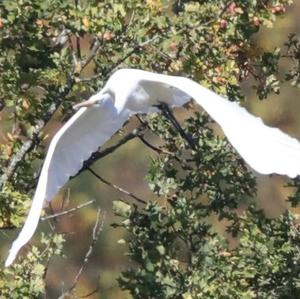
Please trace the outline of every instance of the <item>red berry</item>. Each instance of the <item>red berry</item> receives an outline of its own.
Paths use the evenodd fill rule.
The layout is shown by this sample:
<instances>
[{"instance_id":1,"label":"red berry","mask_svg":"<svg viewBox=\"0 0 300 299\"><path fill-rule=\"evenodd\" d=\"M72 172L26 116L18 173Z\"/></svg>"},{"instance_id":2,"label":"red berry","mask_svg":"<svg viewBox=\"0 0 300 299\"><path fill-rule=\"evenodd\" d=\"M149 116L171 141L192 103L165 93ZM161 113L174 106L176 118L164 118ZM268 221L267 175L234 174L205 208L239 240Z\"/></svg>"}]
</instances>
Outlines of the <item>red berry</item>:
<instances>
[{"instance_id":1,"label":"red berry","mask_svg":"<svg viewBox=\"0 0 300 299\"><path fill-rule=\"evenodd\" d=\"M235 14L236 5L234 2L230 4L227 10L229 13L234 14Z\"/></svg>"},{"instance_id":2,"label":"red berry","mask_svg":"<svg viewBox=\"0 0 300 299\"><path fill-rule=\"evenodd\" d=\"M228 23L225 19L221 19L223 20L220 20L220 28L225 29L228 27Z\"/></svg>"}]
</instances>

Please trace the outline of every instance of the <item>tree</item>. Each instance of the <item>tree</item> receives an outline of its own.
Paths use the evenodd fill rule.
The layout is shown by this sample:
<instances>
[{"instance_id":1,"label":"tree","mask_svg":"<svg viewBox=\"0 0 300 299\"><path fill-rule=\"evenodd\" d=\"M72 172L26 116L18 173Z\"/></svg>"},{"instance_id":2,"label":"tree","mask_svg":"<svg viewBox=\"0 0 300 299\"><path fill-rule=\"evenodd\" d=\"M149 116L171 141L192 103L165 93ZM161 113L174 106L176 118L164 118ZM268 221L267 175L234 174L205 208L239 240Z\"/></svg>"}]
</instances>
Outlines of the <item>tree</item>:
<instances>
[{"instance_id":1,"label":"tree","mask_svg":"<svg viewBox=\"0 0 300 299\"><path fill-rule=\"evenodd\" d=\"M1 104L4 109L5 138L1 146L1 171L0 224L3 230L21 226L27 211L48 140L47 125L62 116L67 119L72 113L71 107L80 97L98 90L114 70L125 66L173 74L184 74L234 101L243 101L241 82L252 80L257 96L263 100L273 93L279 94L281 83L285 80L299 87L300 42L295 35L290 35L283 50L264 51L254 46L252 39L262 26L271 26L277 17L285 13L289 0L235 1L88 1L68 1L4 0L0 5L0 67L2 75L0 82ZM137 203L130 203L123 199L114 201L114 210L121 220L113 226L125 229L130 235L118 242L128 244L128 252L133 264L118 277L119 285L134 298L299 298L299 237L297 220L289 210L276 219L269 219L255 205L256 179L226 140L214 133L211 121L205 113L195 112L184 120L183 128L196 142L199 150L192 150L164 117L157 115L146 118L140 115L138 128L132 132L124 133L117 145L92 156L82 170L88 169L103 182L103 179L88 166L132 139L138 138L157 154L150 163L147 180L154 196L145 202L131 194ZM54 232L41 235L41 245L32 247L25 258L0 274L0 298L33 298L42 296L46 291L45 277L54 255L61 255L66 248L63 234ZM60 297L76 296L76 287L103 226L98 212L91 244L81 268L70 287ZM231 247L227 238L217 233L208 220L212 215L227 224L228 237L238 240L239 246ZM299 203L299 182L297 178L289 184L298 190L289 200L294 207ZM278 65L284 58L291 62L284 78ZM149 131L164 142L158 147L153 145L147 138Z\"/></svg>"}]
</instances>

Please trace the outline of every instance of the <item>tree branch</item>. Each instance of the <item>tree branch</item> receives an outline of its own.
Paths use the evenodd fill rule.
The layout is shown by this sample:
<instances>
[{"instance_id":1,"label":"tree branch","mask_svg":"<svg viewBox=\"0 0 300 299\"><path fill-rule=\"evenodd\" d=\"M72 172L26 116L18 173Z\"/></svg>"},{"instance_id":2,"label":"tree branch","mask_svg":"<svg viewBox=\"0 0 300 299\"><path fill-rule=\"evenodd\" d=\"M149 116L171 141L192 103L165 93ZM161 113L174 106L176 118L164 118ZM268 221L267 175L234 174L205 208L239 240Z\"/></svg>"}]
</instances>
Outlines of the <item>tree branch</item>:
<instances>
[{"instance_id":1,"label":"tree branch","mask_svg":"<svg viewBox=\"0 0 300 299\"><path fill-rule=\"evenodd\" d=\"M71 290L73 290L76 286L83 271L86 265L87 264L92 253L95 245L99 237L100 233L103 229L104 223L106 216L106 212L104 212L102 217L102 221L100 222L101 209L99 208L98 207L97 214L97 215L94 227L93 228L92 236L92 240L88 250L83 261L83 263L75 278L74 279L73 284L70 289Z\"/></svg>"},{"instance_id":2,"label":"tree branch","mask_svg":"<svg viewBox=\"0 0 300 299\"><path fill-rule=\"evenodd\" d=\"M109 70L105 72L102 72L93 76L86 78L79 78L78 77L77 82L88 82L94 80L103 76L105 77L112 73L116 68L128 58L132 55L137 52L142 48L153 42L155 40L159 38L160 37L159 35L155 35L154 37L148 40L137 45L130 51L124 56L111 66Z\"/></svg>"},{"instance_id":3,"label":"tree branch","mask_svg":"<svg viewBox=\"0 0 300 299\"><path fill-rule=\"evenodd\" d=\"M40 133L46 124L50 119L60 105L68 94L72 88L75 82L73 77L69 77L68 83L61 90L57 98L58 98L51 106L49 110L45 113L42 119L38 121L36 125L32 134L32 138L24 142L19 151L14 154L11 159L7 167L3 170L3 174L0 178L0 189L3 189L8 181L9 181L17 168L19 164L32 149L39 144L41 140Z\"/></svg>"},{"instance_id":4,"label":"tree branch","mask_svg":"<svg viewBox=\"0 0 300 299\"><path fill-rule=\"evenodd\" d=\"M110 154L111 154L120 147L125 144L129 141L135 138L145 129L145 125L140 125L140 126L136 128L131 132L126 135L117 142L116 144L109 147L99 152L99 151L94 152L89 159L85 161L82 167L75 176L72 177L72 178L77 176L83 171L87 169L96 161Z\"/></svg>"},{"instance_id":5,"label":"tree branch","mask_svg":"<svg viewBox=\"0 0 300 299\"><path fill-rule=\"evenodd\" d=\"M144 204L148 204L142 199L141 199L132 193L110 182L106 180L99 175L93 170L91 168L87 168L88 172L89 171L96 177L101 181L107 185L120 192L134 199L140 203Z\"/></svg>"},{"instance_id":6,"label":"tree branch","mask_svg":"<svg viewBox=\"0 0 300 299\"><path fill-rule=\"evenodd\" d=\"M162 33L160 32L160 33L155 35L147 41L140 43L133 47L134 48L125 55L125 56L120 59L114 64L112 66L107 72L102 72L93 76L86 78L77 78L77 82L87 82L100 78L101 76L105 76L104 77L108 75L112 72L122 63L128 58L132 55L139 51L143 48L150 44L161 37L162 37ZM180 30L176 33L177 35L182 33L187 30L194 29L198 28L202 26L207 26L219 20L221 17L226 11L232 2L228 2L223 8L221 12L216 20L214 19L209 21L205 23L204 24L199 22L195 25L189 27L189 28L185 27ZM165 33L163 37L164 37L168 36Z\"/></svg>"},{"instance_id":7,"label":"tree branch","mask_svg":"<svg viewBox=\"0 0 300 299\"><path fill-rule=\"evenodd\" d=\"M33 137L29 140L24 143L19 151L12 157L8 166L4 169L3 174L0 178L0 189L2 189L11 178L13 174L18 167L19 164L32 149L40 143L40 139L39 137L40 133L46 124L71 90L74 84L78 82L85 81L89 81L93 79L83 80L73 75L69 77L67 85L63 87L60 93L57 98L59 99L54 103L46 113L42 120L39 121L32 135ZM110 73L124 61L142 47L143 47L150 43L159 37L158 35L145 42L138 45L131 51L122 58L112 65L112 66L107 72L96 75L96 78L109 75ZM97 40L94 45L90 55L86 60L82 62L79 73L86 67L95 56L100 46L100 42ZM76 65L73 66L76 68Z\"/></svg>"},{"instance_id":8,"label":"tree branch","mask_svg":"<svg viewBox=\"0 0 300 299\"><path fill-rule=\"evenodd\" d=\"M87 66L96 55L99 49L100 49L101 43L99 39L97 38L94 42L92 49L89 55L86 59L82 61L82 70Z\"/></svg>"},{"instance_id":9,"label":"tree branch","mask_svg":"<svg viewBox=\"0 0 300 299\"><path fill-rule=\"evenodd\" d=\"M57 213L43 217L41 217L42 222L43 221L59 217L72 213L74 213L76 211L94 203L95 201L96 200L91 200L87 202L70 209Z\"/></svg>"},{"instance_id":10,"label":"tree branch","mask_svg":"<svg viewBox=\"0 0 300 299\"><path fill-rule=\"evenodd\" d=\"M59 298L60 299L68 298L76 287L81 276L90 258L96 243L99 237L100 233L103 229L104 223L106 216L106 212L104 212L102 218L101 223L100 221L101 209L99 208L98 207L96 219L93 229L92 236L92 240L89 247L87 252L86 253L82 264L78 272L75 277L71 286L68 290L68 291L64 292Z\"/></svg>"},{"instance_id":11,"label":"tree branch","mask_svg":"<svg viewBox=\"0 0 300 299\"><path fill-rule=\"evenodd\" d=\"M133 54L154 41L158 39L160 36L158 34L148 40L137 45L130 51L126 55L119 59L116 63L111 66L109 70L103 73L97 74L89 78L77 78L71 77L66 87L62 93L58 97L60 100L57 101L54 106L39 123L33 133L32 139L27 141L23 144L21 148L12 158L7 168L5 169L3 174L0 179L0 189L4 189L3 188L8 180L9 181L17 168L21 160L23 160L27 153L31 151L33 147L38 145L40 141L38 136L41 131L44 127L47 122L55 112L57 108L63 101L66 96L72 88L75 82L84 82L93 80L103 76L105 77L115 70L117 67ZM81 67L81 71L92 60L96 54L100 46L100 43L94 47L91 54ZM212 23L212 21L202 24L201 23L197 24L192 27L193 29L202 26L206 26ZM231 3L230 1L223 9L219 17L224 13ZM183 28L182 30L177 32L177 34L184 30Z\"/></svg>"},{"instance_id":12,"label":"tree branch","mask_svg":"<svg viewBox=\"0 0 300 299\"><path fill-rule=\"evenodd\" d=\"M79 297L80 298L85 298L89 297L98 292L99 292L99 287L97 287L97 288L90 292L86 294Z\"/></svg>"}]
</instances>

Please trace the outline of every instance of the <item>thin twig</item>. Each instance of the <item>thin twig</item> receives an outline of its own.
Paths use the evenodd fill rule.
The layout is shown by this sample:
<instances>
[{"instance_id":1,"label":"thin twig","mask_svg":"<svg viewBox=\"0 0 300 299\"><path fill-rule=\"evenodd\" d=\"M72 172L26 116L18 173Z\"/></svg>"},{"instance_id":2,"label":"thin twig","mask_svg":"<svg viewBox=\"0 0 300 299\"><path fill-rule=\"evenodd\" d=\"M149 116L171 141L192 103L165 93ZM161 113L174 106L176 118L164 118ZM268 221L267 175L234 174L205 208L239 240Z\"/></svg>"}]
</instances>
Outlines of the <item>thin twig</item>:
<instances>
[{"instance_id":1,"label":"thin twig","mask_svg":"<svg viewBox=\"0 0 300 299\"><path fill-rule=\"evenodd\" d=\"M160 153L164 153L164 150L161 149L153 145L146 140L143 135L139 134L141 135L138 135L139 139L143 142L142 143L154 151Z\"/></svg>"},{"instance_id":2,"label":"thin twig","mask_svg":"<svg viewBox=\"0 0 300 299\"><path fill-rule=\"evenodd\" d=\"M69 92L72 88L75 82L74 76L69 78L67 86L66 86L58 97L60 99L55 103L54 108L47 112L45 117L39 123L33 133L31 140L27 141L23 144L21 148L12 158L8 166L4 169L3 174L0 179L0 189L2 189L10 179L17 168L21 160L23 160L27 153L31 151L33 147L38 145L40 141L39 134L47 122L54 113L59 105L62 103L65 97ZM76 78L76 82L84 82L93 80L98 78L102 76L105 77L111 73L122 63L133 54L142 48L146 46L156 40L161 36L157 34L152 38L144 42L137 45L128 53L111 66L109 70L103 73L97 74L89 78ZM214 22L216 20L212 20L203 24L199 23L188 29L194 29L201 26L206 26ZM226 11L232 2L229 2L222 10L218 17L221 17ZM179 34L186 30L186 27L179 31L175 34Z\"/></svg>"},{"instance_id":3,"label":"thin twig","mask_svg":"<svg viewBox=\"0 0 300 299\"><path fill-rule=\"evenodd\" d=\"M135 53L141 49L154 41L160 37L159 35L155 35L155 36L148 40L137 45L130 51L124 56L111 66L109 70L105 72L102 72L93 76L86 78L79 78L78 77L77 82L88 82L97 79L101 77L105 77L109 75L122 63L128 58Z\"/></svg>"},{"instance_id":4,"label":"thin twig","mask_svg":"<svg viewBox=\"0 0 300 299\"><path fill-rule=\"evenodd\" d=\"M152 129L147 120L142 119L141 115L137 114L135 116L138 120L140 123L140 124L146 126L144 127L150 130L150 131L154 133Z\"/></svg>"},{"instance_id":5,"label":"thin twig","mask_svg":"<svg viewBox=\"0 0 300 299\"><path fill-rule=\"evenodd\" d=\"M144 200L138 197L132 193L112 183L108 181L103 178L93 170L91 168L87 168L88 172L89 171L96 177L101 181L107 185L120 192L130 197L143 204L148 204Z\"/></svg>"},{"instance_id":6,"label":"thin twig","mask_svg":"<svg viewBox=\"0 0 300 299\"><path fill-rule=\"evenodd\" d=\"M86 59L82 61L82 69L80 70L83 70L91 61L96 55L99 49L100 49L100 44L101 46L100 40L97 38L94 42L94 44L91 51L89 55Z\"/></svg>"},{"instance_id":7,"label":"thin twig","mask_svg":"<svg viewBox=\"0 0 300 299\"><path fill-rule=\"evenodd\" d=\"M103 229L104 223L106 216L106 212L103 213L101 224L100 221L101 209L99 208L98 207L96 219L93 229L92 235L92 239L89 247L86 253L81 266L75 277L71 286L66 292L62 290L62 294L57 298L60 299L69 298L70 294L71 296L73 292L74 291L83 272L89 260L94 248L97 241L99 237L100 233Z\"/></svg>"},{"instance_id":8,"label":"thin twig","mask_svg":"<svg viewBox=\"0 0 300 299\"><path fill-rule=\"evenodd\" d=\"M89 205L90 205L96 201L94 200L92 200L87 202L70 209L54 214L43 217L40 219L43 221L51 219L58 217L59 217L72 213Z\"/></svg>"},{"instance_id":9,"label":"thin twig","mask_svg":"<svg viewBox=\"0 0 300 299\"><path fill-rule=\"evenodd\" d=\"M151 149L159 154L165 154L170 156L179 162L183 166L187 166L186 162L182 160L173 153L164 149L157 147L153 145L145 139L144 135L140 133L139 135L138 133L138 137L142 142L142 143ZM142 120L140 116L138 115L136 115L137 118L142 125L146 127L151 131L153 132L147 121Z\"/></svg>"},{"instance_id":10,"label":"thin twig","mask_svg":"<svg viewBox=\"0 0 300 299\"><path fill-rule=\"evenodd\" d=\"M60 210L62 211L64 208L65 204L67 204L67 206L70 200L70 188L67 188L65 192L64 193L61 204Z\"/></svg>"},{"instance_id":11,"label":"thin twig","mask_svg":"<svg viewBox=\"0 0 300 299\"><path fill-rule=\"evenodd\" d=\"M17 168L19 164L32 149L39 144L41 140L39 136L41 131L63 101L67 95L71 90L74 84L80 79L70 75L68 80L67 85L62 88L57 100L44 115L43 119L39 121L34 130L32 136L30 140L24 142L19 151L12 157L8 166L3 170L3 174L0 178L0 189L3 189L14 173ZM121 63L134 53L134 51L131 51L113 65L103 76L107 76L109 74ZM85 67L92 59L92 55L82 64L80 73ZM152 39L140 45L141 46L145 45L155 39ZM96 55L96 47L94 52Z\"/></svg>"},{"instance_id":12,"label":"thin twig","mask_svg":"<svg viewBox=\"0 0 300 299\"><path fill-rule=\"evenodd\" d=\"M163 102L156 106L162 111L162 113L172 124L175 128L180 134L183 139L187 141L190 146L193 150L197 151L197 147L193 139L188 135L186 133L181 126L175 117L173 113L169 107L166 103Z\"/></svg>"},{"instance_id":13,"label":"thin twig","mask_svg":"<svg viewBox=\"0 0 300 299\"><path fill-rule=\"evenodd\" d=\"M179 162L182 167L190 168L186 162L187 162L187 160L183 160L181 159L175 154L164 149L156 147L151 144L142 136L138 136L141 141L148 147L159 154L163 154L171 156L174 159Z\"/></svg>"},{"instance_id":14,"label":"thin twig","mask_svg":"<svg viewBox=\"0 0 300 299\"><path fill-rule=\"evenodd\" d=\"M123 57L120 59L114 64L112 66L108 71L104 73L102 72L100 73L87 78L78 78L78 82L88 82L97 79L101 77L105 77L112 73L117 67L133 54L150 44L156 40L162 37L167 37L167 34L162 35L161 31L160 33L155 35L151 38L146 41L141 43L134 46L132 50ZM188 30L195 29L202 27L207 26L215 22L220 19L220 18L226 11L231 4L233 2L229 2L224 7L216 20L211 20L205 23L198 22L198 23L194 25L189 27L185 27L175 33L174 35L177 35L182 33L188 29Z\"/></svg>"},{"instance_id":15,"label":"thin twig","mask_svg":"<svg viewBox=\"0 0 300 299\"><path fill-rule=\"evenodd\" d=\"M170 155L176 159L178 159L178 157L177 157L171 152L161 148L155 146L148 142L143 135L139 134L138 136L139 138L142 142L144 144L148 147L154 151L158 152L159 154L163 154Z\"/></svg>"},{"instance_id":16,"label":"thin twig","mask_svg":"<svg viewBox=\"0 0 300 299\"><path fill-rule=\"evenodd\" d=\"M0 188L1 190L5 186L7 181L10 179L18 165L23 159L26 154L32 150L39 139L39 133L40 131L43 127L45 123L44 121L41 121L36 127L34 131L31 139L24 142L20 149L11 159L9 164L6 169L4 169L3 174L0 179Z\"/></svg>"},{"instance_id":17,"label":"thin twig","mask_svg":"<svg viewBox=\"0 0 300 299\"><path fill-rule=\"evenodd\" d=\"M97 214L97 215L94 227L93 226L92 240L88 250L85 255L82 265L74 279L72 286L69 288L68 293L72 292L73 290L76 286L78 282L80 277L82 274L84 269L87 264L92 253L96 243L103 228L105 219L106 217L106 212L103 213L102 217L102 221L100 222L101 209L99 208L98 207Z\"/></svg>"},{"instance_id":18,"label":"thin twig","mask_svg":"<svg viewBox=\"0 0 300 299\"><path fill-rule=\"evenodd\" d=\"M48 206L50 210L51 214L54 214L54 210L52 204L52 202L50 201ZM56 220L58 219L54 219L54 222L58 221Z\"/></svg>"},{"instance_id":19,"label":"thin twig","mask_svg":"<svg viewBox=\"0 0 300 299\"><path fill-rule=\"evenodd\" d=\"M72 50L72 56L73 60L74 72L76 72L76 70L80 64L80 60L79 60L77 51L72 41L72 37L70 33L68 36L70 46ZM77 46L77 36L75 37L76 41L76 48Z\"/></svg>"},{"instance_id":20,"label":"thin twig","mask_svg":"<svg viewBox=\"0 0 300 299\"><path fill-rule=\"evenodd\" d=\"M80 37L78 36L76 36L76 43L77 51L77 55L80 61L81 57L81 50L80 41Z\"/></svg>"},{"instance_id":21,"label":"thin twig","mask_svg":"<svg viewBox=\"0 0 300 299\"><path fill-rule=\"evenodd\" d=\"M90 292L89 293L79 297L80 298L85 298L89 297L94 294L98 292L99 292L99 287L96 288L96 289Z\"/></svg>"},{"instance_id":22,"label":"thin twig","mask_svg":"<svg viewBox=\"0 0 300 299\"><path fill-rule=\"evenodd\" d=\"M75 81L73 77L69 77L67 84L63 87L61 89L57 99L45 113L42 119L38 121L33 131L31 139L24 142L20 149L13 155L8 166L3 170L3 173L0 179L0 189L3 189L8 181L11 179L21 161L23 161L25 157L33 148L39 144L41 140L40 133L44 127L58 108L74 85Z\"/></svg>"},{"instance_id":23,"label":"thin twig","mask_svg":"<svg viewBox=\"0 0 300 299\"><path fill-rule=\"evenodd\" d=\"M126 27L126 33L130 27L133 23L135 16L135 10L133 10L131 14L130 19L127 26Z\"/></svg>"},{"instance_id":24,"label":"thin twig","mask_svg":"<svg viewBox=\"0 0 300 299\"><path fill-rule=\"evenodd\" d=\"M133 131L129 133L119 140L116 144L109 147L103 150L98 152L94 152L89 159L84 162L83 166L75 176L79 175L82 171L86 170L90 166L96 161L110 154L111 154L117 149L128 142L129 141L137 137L145 128L145 126L141 125L133 130Z\"/></svg>"}]
</instances>

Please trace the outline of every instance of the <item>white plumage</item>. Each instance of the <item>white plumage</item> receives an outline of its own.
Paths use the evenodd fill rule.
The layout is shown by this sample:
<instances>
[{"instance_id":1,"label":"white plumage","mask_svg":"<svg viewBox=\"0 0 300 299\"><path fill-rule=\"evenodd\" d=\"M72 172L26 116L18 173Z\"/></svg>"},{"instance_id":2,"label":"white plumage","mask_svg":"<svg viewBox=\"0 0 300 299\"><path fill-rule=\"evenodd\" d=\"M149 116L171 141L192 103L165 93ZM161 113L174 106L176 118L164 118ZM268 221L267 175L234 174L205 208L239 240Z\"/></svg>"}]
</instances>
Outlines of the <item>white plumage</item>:
<instances>
[{"instance_id":1,"label":"white plumage","mask_svg":"<svg viewBox=\"0 0 300 299\"><path fill-rule=\"evenodd\" d=\"M41 173L28 217L17 239L14 241L5 265L9 266L14 260L20 248L29 241L36 229L45 200L50 201L68 180L70 176L75 175L81 168L85 160L102 145L118 130L131 115L138 113L151 113L158 110L153 106L163 102L171 107L181 106L192 98L207 111L210 116L220 125L228 139L236 150L253 169L262 174L269 174L274 173L294 177L300 174L300 144L296 139L289 136L278 129L266 126L261 119L250 114L243 108L236 103L231 102L191 80L183 77L162 75L135 69L123 69L115 72L101 91L82 104L77 105L80 109L56 134L51 142Z\"/></svg>"}]
</instances>

